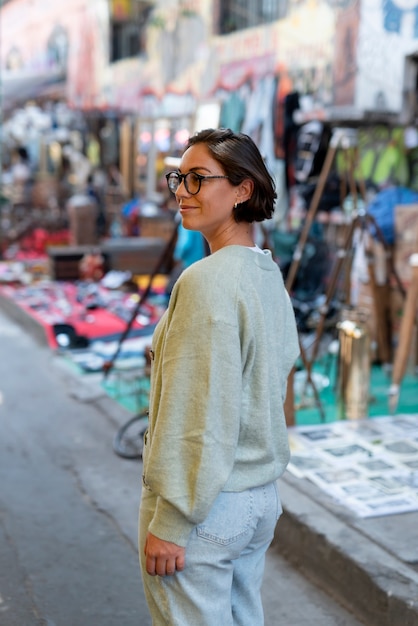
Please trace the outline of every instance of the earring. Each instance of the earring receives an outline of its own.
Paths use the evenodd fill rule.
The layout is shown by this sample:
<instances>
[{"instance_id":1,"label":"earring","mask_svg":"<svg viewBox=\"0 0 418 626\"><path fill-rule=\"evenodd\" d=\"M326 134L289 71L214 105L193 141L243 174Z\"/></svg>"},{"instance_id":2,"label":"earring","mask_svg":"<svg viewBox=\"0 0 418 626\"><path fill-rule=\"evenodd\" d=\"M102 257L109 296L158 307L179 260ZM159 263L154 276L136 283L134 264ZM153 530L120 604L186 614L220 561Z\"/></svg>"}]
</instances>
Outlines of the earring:
<instances>
[{"instance_id":1,"label":"earring","mask_svg":"<svg viewBox=\"0 0 418 626\"><path fill-rule=\"evenodd\" d=\"M237 200L234 205L234 209L237 209L238 204Z\"/></svg>"}]
</instances>

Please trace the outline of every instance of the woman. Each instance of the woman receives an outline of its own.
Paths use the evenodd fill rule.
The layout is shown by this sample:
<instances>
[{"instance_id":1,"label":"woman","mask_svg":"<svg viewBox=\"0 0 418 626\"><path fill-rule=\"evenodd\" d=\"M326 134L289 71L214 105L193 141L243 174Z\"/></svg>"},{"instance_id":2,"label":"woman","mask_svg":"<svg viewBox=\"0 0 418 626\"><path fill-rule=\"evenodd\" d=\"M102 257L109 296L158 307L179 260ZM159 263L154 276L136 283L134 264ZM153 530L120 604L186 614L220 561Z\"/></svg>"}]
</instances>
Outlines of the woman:
<instances>
[{"instance_id":1,"label":"woman","mask_svg":"<svg viewBox=\"0 0 418 626\"><path fill-rule=\"evenodd\" d=\"M286 392L287 377L300 351L293 311L278 267L268 251L262 251L253 244L251 223L272 217L276 195L273 181L254 142L248 136L225 129L206 129L189 138L178 171L167 174L168 187L175 194L184 228L200 231L209 244L210 255L186 269L175 284L167 310L153 335L149 428L145 441L139 539L139 547L144 587L154 626L262 626L263 616L260 594L266 552L282 509L275 482L288 464L289 452L283 406Z\"/></svg>"}]
</instances>

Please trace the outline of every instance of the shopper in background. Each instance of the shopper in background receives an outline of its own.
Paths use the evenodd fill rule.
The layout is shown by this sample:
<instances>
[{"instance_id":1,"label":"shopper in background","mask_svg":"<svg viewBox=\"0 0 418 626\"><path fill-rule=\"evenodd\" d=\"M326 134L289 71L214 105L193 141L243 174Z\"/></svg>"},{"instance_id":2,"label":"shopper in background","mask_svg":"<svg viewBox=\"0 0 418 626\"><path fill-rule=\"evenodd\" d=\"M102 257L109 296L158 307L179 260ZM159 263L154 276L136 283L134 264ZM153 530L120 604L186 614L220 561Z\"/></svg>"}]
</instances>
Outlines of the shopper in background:
<instances>
[{"instance_id":1,"label":"shopper in background","mask_svg":"<svg viewBox=\"0 0 418 626\"><path fill-rule=\"evenodd\" d=\"M183 227L184 226L180 223L178 227L178 234L173 256L174 261L180 265L183 271L193 263L203 258L206 255L204 239L199 231L189 230Z\"/></svg>"},{"instance_id":2,"label":"shopper in background","mask_svg":"<svg viewBox=\"0 0 418 626\"><path fill-rule=\"evenodd\" d=\"M11 174L13 189L13 196L12 201L14 205L21 205L27 208L30 206L31 202L30 203L33 181L33 175L28 152L25 146L19 146L12 154Z\"/></svg>"},{"instance_id":3,"label":"shopper in background","mask_svg":"<svg viewBox=\"0 0 418 626\"><path fill-rule=\"evenodd\" d=\"M193 263L203 258L207 254L205 241L201 233L198 231L189 230L183 227L180 214L175 218L180 220L177 226L177 238L173 254L173 260L174 264L170 274L166 289L168 295L171 294L174 285L181 273Z\"/></svg>"},{"instance_id":4,"label":"shopper in background","mask_svg":"<svg viewBox=\"0 0 418 626\"><path fill-rule=\"evenodd\" d=\"M189 139L178 170L167 174L168 187L175 194L184 228L202 232L212 254L186 268L175 284L167 309L153 335L149 426L144 445L142 494L139 527L139 549L144 588L154 626L262 626L263 613L260 595L265 559L281 509L276 480L285 470L289 457L284 405L288 375L300 351L292 306L279 269L270 253L254 245L251 224L272 217L276 195L273 181L254 142L248 136L223 129L201 131Z\"/></svg>"}]
</instances>

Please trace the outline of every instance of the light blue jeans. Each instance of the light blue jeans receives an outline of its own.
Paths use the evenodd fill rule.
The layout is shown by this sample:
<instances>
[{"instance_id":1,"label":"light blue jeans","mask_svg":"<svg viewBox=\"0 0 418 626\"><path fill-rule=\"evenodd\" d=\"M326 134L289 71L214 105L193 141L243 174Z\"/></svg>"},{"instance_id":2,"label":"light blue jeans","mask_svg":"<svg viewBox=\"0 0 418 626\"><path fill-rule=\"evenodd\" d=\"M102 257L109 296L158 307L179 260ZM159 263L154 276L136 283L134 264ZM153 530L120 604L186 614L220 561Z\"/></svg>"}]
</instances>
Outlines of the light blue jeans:
<instances>
[{"instance_id":1,"label":"light blue jeans","mask_svg":"<svg viewBox=\"0 0 418 626\"><path fill-rule=\"evenodd\" d=\"M184 570L167 577L150 576L146 573L143 549L148 527L154 513L156 497L149 489L143 487L140 510L139 529L139 551L144 589L154 626L263 626L264 618L260 594L265 564L265 554L273 538L275 526L282 510L276 482L242 492L220 492L206 520L192 531L186 550L186 565Z\"/></svg>"}]
</instances>

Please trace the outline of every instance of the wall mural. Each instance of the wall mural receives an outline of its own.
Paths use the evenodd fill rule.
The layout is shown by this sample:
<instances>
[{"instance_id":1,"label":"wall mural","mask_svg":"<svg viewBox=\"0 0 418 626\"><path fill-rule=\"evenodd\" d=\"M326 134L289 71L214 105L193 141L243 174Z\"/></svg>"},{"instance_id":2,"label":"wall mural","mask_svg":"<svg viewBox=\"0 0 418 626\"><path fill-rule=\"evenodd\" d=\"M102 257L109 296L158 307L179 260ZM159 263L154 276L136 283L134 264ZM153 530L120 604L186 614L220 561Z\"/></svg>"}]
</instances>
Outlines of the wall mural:
<instances>
[{"instance_id":1,"label":"wall mural","mask_svg":"<svg viewBox=\"0 0 418 626\"><path fill-rule=\"evenodd\" d=\"M51 3L47 0L38 0L34 3L27 0L14 0L1 8L2 29L1 65L10 69L21 69L39 72L57 68L66 69L69 51L69 43L72 31L78 27L75 22L78 18L77 13L81 0L74 0L67 2L65 13L56 3ZM19 61L13 60L17 49L19 54Z\"/></svg>"},{"instance_id":2,"label":"wall mural","mask_svg":"<svg viewBox=\"0 0 418 626\"><path fill-rule=\"evenodd\" d=\"M282 158L286 134L289 128L289 108L297 109L289 102L291 94L299 94L298 105L306 118L322 119L327 106L355 107L360 110L399 110L401 88L403 55L416 50L418 3L407 0L371 0L362 6L357 0L289 0L283 17L270 24L233 33L227 37L211 35L213 16L211 0L195 0L157 4L150 18L145 54L109 65L108 6L104 0L67 0L65 12L48 0L16 0L2 7L3 23L8 25L2 34L2 65L27 69L46 68L55 65L68 69L67 87L72 106L106 108L159 117L179 113L187 98L187 116L201 101L217 99L222 107L222 119L234 128L246 129L263 143L265 153L273 159ZM267 129L274 129L273 140L267 140ZM126 0L114 3L122 10ZM19 46L19 41L25 41L25 48Z\"/></svg>"},{"instance_id":3,"label":"wall mural","mask_svg":"<svg viewBox=\"0 0 418 626\"><path fill-rule=\"evenodd\" d=\"M381 111L399 113L402 108L402 100L403 84L405 73L405 60L407 56L416 54L418 45L418 2L410 0L369 0L361 6L357 51L356 108L362 111Z\"/></svg>"},{"instance_id":4,"label":"wall mural","mask_svg":"<svg viewBox=\"0 0 418 626\"><path fill-rule=\"evenodd\" d=\"M408 34L404 31L409 31L408 35L412 35L414 38L418 38L418 3L412 0L382 0L383 20L383 24L384 28L387 32L401 34ZM412 29L408 27L412 25Z\"/></svg>"},{"instance_id":5,"label":"wall mural","mask_svg":"<svg viewBox=\"0 0 418 626\"><path fill-rule=\"evenodd\" d=\"M96 106L99 94L100 67L97 61L104 63L107 58L103 42L108 35L103 33L103 19L107 18L103 10L103 0L67 0L64 13L59 3L52 3L48 0L16 0L3 6L1 10L2 26L1 67L15 72L16 78L22 77L21 99L39 93L32 83L37 81L40 88L52 81L65 82L71 105L83 108ZM25 76L30 88L25 89ZM14 96L19 99L19 93Z\"/></svg>"}]
</instances>

